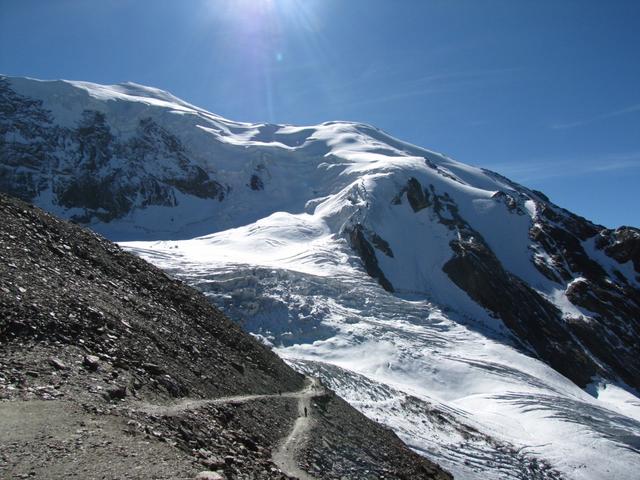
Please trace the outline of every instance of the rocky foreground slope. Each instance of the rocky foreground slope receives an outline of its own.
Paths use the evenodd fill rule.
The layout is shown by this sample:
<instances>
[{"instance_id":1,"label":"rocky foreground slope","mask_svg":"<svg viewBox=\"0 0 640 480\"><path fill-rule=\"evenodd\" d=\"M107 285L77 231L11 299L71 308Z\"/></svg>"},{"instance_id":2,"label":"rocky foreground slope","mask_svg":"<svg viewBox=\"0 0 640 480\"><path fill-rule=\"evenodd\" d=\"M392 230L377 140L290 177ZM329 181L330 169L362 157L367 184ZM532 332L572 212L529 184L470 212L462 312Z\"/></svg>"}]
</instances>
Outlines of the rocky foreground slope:
<instances>
[{"instance_id":1,"label":"rocky foreground slope","mask_svg":"<svg viewBox=\"0 0 640 480\"><path fill-rule=\"evenodd\" d=\"M208 303L204 296L101 237L53 217L27 204L0 194L0 478L149 478L160 479L191 478L291 478L287 473L300 471L300 478L351 478L446 479L451 477L430 462L409 450L392 432L367 419L329 391L306 380ZM292 429L296 427L299 437L282 448ZM309 417L304 418L303 406L309 409Z\"/></svg>"}]
</instances>

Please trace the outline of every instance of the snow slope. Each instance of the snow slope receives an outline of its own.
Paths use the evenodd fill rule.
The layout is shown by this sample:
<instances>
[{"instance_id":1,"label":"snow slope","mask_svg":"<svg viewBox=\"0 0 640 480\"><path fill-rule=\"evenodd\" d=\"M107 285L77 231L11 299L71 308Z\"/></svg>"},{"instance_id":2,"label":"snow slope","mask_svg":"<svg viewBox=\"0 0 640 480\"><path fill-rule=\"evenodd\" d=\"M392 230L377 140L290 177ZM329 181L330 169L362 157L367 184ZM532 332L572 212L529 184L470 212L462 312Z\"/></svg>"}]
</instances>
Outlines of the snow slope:
<instances>
[{"instance_id":1,"label":"snow slope","mask_svg":"<svg viewBox=\"0 0 640 480\"><path fill-rule=\"evenodd\" d=\"M635 396L605 381L597 388L612 395L595 398L543 363L517 350L499 333L500 326L477 324L452 306L441 308L426 300L401 298L383 290L378 284L363 275L344 241L332 241L324 230L315 229L313 238L306 237L309 248L301 254L299 240L310 232L309 225L294 217L289 225L305 230L291 232L291 238L268 245L258 230L278 229L284 215L279 213L255 225L188 241L125 243L125 247L198 288L248 329L276 347L277 352L299 369L318 375L344 398L367 415L393 428L408 444L463 479L494 478L561 478L584 479L608 478L633 479L640 461L640 400Z\"/></svg>"},{"instance_id":2,"label":"snow slope","mask_svg":"<svg viewBox=\"0 0 640 480\"><path fill-rule=\"evenodd\" d=\"M0 120L1 181L22 196L55 213L82 222L207 293L213 301L298 368L318 374L353 405L396 430L411 447L441 463L459 478L512 478L633 479L640 464L640 400L635 389L639 383L640 261L637 254L640 235L635 229L606 230L553 205L542 194L516 184L499 175L405 143L367 125L341 121L302 127L232 122L157 90L133 84L102 86L91 83L4 78L6 117ZM107 198L123 198L117 206L95 200L86 177L100 178ZM50 153L38 158L33 145L45 145Z\"/></svg>"}]
</instances>

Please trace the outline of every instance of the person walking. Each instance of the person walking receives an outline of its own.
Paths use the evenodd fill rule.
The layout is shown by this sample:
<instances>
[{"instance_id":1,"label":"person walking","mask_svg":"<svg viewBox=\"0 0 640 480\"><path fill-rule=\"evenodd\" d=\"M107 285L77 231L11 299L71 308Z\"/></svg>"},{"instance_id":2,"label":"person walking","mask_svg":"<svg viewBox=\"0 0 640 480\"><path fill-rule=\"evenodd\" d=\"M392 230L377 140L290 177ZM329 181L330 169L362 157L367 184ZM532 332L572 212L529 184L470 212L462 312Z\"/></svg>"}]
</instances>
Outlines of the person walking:
<instances>
[{"instance_id":1,"label":"person walking","mask_svg":"<svg viewBox=\"0 0 640 480\"><path fill-rule=\"evenodd\" d=\"M304 410L304 416L307 417L308 411L307 412L307 408L305 405Z\"/></svg>"}]
</instances>

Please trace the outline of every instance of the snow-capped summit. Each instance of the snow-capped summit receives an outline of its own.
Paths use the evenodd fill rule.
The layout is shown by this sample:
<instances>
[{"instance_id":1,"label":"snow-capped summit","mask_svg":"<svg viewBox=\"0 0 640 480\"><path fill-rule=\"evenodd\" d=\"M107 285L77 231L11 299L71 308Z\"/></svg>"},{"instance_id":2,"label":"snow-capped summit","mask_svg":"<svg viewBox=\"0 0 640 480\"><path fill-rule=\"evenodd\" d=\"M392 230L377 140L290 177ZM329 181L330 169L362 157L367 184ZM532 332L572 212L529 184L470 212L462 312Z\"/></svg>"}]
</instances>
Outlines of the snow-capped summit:
<instances>
[{"instance_id":1,"label":"snow-capped summit","mask_svg":"<svg viewBox=\"0 0 640 480\"><path fill-rule=\"evenodd\" d=\"M48 82L0 76L0 188L59 215L83 223L113 239L121 241L146 258L203 289L233 317L274 346L298 368L318 374L367 414L388 423L414 448L443 463L460 478L479 478L493 472L495 478L558 478L559 472L571 478L633 478L629 466L639 461L640 405L637 395L640 380L640 231L630 226L611 231L556 206L543 195L496 174L398 140L371 126L340 121L302 127L234 122L205 111L161 91L134 84L104 86L82 82ZM589 448L592 440L612 458L600 464Z\"/></svg>"}]
</instances>

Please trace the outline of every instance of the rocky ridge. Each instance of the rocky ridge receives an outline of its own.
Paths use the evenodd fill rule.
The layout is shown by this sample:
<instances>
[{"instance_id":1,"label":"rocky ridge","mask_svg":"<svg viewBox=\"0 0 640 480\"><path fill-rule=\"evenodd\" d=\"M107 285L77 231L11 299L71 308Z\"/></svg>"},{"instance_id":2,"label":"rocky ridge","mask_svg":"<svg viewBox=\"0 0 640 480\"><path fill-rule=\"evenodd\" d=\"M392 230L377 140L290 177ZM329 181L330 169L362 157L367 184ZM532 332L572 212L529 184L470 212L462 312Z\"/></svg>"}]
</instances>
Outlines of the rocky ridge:
<instances>
[{"instance_id":1,"label":"rocky ridge","mask_svg":"<svg viewBox=\"0 0 640 480\"><path fill-rule=\"evenodd\" d=\"M441 268L455 284L494 316L501 319L513 333L516 342L583 388L597 376L614 379L619 378L633 388L640 388L639 345L635 340L640 333L640 229L625 226L612 230L596 225L553 204L542 193L532 191L492 172L486 172L512 188L512 192L498 191L491 198L492 202L504 204L507 212L505 221L510 222L509 216L525 216L525 203L530 201L535 212L529 231L530 243L528 247L531 263L544 277L558 285L566 285L566 298L582 311L568 314L560 310L553 300L507 269L478 230L474 229L461 213L455 199L446 192L438 192L432 183L425 187L413 176L389 201L393 208L406 201L416 215L415 222L423 222L425 217L443 226L454 234L449 244L452 256ZM389 256L392 246L375 231L375 225L357 222L350 232L351 246L361 258L365 269L387 292L396 290L393 277L388 276L379 262ZM632 273L622 274L621 269L632 266ZM594 244L590 253L585 243Z\"/></svg>"}]
</instances>

